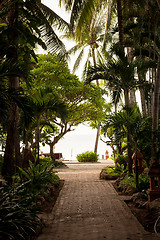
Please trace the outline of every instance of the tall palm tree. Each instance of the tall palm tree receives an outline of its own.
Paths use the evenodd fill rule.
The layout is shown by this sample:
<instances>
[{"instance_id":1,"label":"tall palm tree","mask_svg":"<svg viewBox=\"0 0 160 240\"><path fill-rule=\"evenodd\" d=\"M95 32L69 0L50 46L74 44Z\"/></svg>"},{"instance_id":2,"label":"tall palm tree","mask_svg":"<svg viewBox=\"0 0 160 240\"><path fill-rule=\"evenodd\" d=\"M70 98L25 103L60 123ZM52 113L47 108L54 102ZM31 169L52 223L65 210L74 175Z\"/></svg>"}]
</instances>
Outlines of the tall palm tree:
<instances>
[{"instance_id":1,"label":"tall palm tree","mask_svg":"<svg viewBox=\"0 0 160 240\"><path fill-rule=\"evenodd\" d=\"M72 32L73 39L78 43L68 51L69 54L76 53L78 50L79 52L78 56L73 67L73 71L75 71L79 66L83 64L84 65L83 76L85 78L86 73L90 65L92 65L96 68L97 60L97 59L101 59L101 61L103 57L102 54L103 43L105 31L106 12L106 8L102 8L102 4L97 2L97 4L92 11L92 18L83 19L83 26L79 25L79 21L77 24L73 29L74 32ZM98 143L100 131L100 127L98 127L96 137L94 152L97 152L98 147ZM99 82L97 78L96 83L96 85L99 86ZM69 35L71 36L70 32ZM81 21L81 19L78 20ZM71 19L72 21L72 16Z\"/></svg>"}]
</instances>

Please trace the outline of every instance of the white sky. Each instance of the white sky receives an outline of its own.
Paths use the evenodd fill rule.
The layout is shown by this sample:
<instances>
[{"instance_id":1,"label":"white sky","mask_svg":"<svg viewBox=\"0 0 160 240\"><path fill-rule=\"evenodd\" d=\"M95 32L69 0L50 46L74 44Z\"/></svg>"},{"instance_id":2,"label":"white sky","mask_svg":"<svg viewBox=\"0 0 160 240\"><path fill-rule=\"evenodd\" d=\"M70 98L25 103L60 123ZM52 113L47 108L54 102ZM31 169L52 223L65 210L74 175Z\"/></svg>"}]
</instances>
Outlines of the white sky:
<instances>
[{"instance_id":1,"label":"white sky","mask_svg":"<svg viewBox=\"0 0 160 240\"><path fill-rule=\"evenodd\" d=\"M64 20L68 22L69 22L69 14L66 14L68 13L64 10L65 9L61 7L60 9L59 4L59 0L42 0L42 3L49 7L51 9L55 12L62 17L63 17Z\"/></svg>"}]
</instances>

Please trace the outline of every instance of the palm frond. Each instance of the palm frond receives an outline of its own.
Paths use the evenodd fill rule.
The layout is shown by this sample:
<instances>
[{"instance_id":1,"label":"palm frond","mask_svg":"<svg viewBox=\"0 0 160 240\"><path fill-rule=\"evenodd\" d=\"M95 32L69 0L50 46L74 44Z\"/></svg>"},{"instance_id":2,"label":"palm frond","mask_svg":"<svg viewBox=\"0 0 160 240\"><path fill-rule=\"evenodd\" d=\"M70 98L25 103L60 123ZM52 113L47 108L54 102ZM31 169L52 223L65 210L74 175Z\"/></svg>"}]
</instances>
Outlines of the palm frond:
<instances>
[{"instance_id":1,"label":"palm frond","mask_svg":"<svg viewBox=\"0 0 160 240\"><path fill-rule=\"evenodd\" d=\"M62 3L65 5L66 12L67 11L71 10L73 2L73 0L59 0L59 4L61 7Z\"/></svg>"},{"instance_id":2,"label":"palm frond","mask_svg":"<svg viewBox=\"0 0 160 240\"><path fill-rule=\"evenodd\" d=\"M66 49L64 44L59 38L56 33L51 26L51 25L45 15L41 10L39 6L40 5L35 5L35 8L37 13L41 19L43 24L41 25L40 29L41 35L44 40L49 52L53 53L57 53L60 57L65 55L66 53Z\"/></svg>"},{"instance_id":3,"label":"palm frond","mask_svg":"<svg viewBox=\"0 0 160 240\"><path fill-rule=\"evenodd\" d=\"M41 3L40 2L39 6L44 15L47 19L48 21L51 25L52 27L54 24L54 28L55 26L58 30L63 31L68 31L69 29L69 25L70 27L69 23L68 23L62 18L49 8L45 5Z\"/></svg>"},{"instance_id":4,"label":"palm frond","mask_svg":"<svg viewBox=\"0 0 160 240\"><path fill-rule=\"evenodd\" d=\"M80 48L80 44L79 43L77 44L67 51L67 52L70 56L70 54L75 54Z\"/></svg>"},{"instance_id":5,"label":"palm frond","mask_svg":"<svg viewBox=\"0 0 160 240\"><path fill-rule=\"evenodd\" d=\"M89 50L86 62L85 63L82 75L82 78L85 82L87 78L88 69L89 70L91 66L91 64L90 59L92 54L91 51L91 49L89 49Z\"/></svg>"},{"instance_id":6,"label":"palm frond","mask_svg":"<svg viewBox=\"0 0 160 240\"><path fill-rule=\"evenodd\" d=\"M87 1L81 0L75 0L73 5L72 8L71 16L70 21L71 26L72 30L73 28L78 21L78 25L75 27L80 30L81 30L82 27L85 21L88 21L92 16L92 10L94 9L96 1L98 0L85 0Z\"/></svg>"},{"instance_id":7,"label":"palm frond","mask_svg":"<svg viewBox=\"0 0 160 240\"><path fill-rule=\"evenodd\" d=\"M79 67L81 62L84 55L84 49L82 49L79 54L74 64L73 68L73 72L75 72L78 68Z\"/></svg>"}]
</instances>

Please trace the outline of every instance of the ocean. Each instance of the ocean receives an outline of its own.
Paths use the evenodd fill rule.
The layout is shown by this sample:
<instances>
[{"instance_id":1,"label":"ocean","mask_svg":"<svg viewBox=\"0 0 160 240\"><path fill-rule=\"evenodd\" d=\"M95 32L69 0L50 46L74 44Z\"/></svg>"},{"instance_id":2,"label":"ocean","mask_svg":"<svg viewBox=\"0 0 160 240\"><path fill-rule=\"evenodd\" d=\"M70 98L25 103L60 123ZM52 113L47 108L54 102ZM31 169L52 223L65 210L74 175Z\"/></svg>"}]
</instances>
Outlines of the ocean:
<instances>
[{"instance_id":1,"label":"ocean","mask_svg":"<svg viewBox=\"0 0 160 240\"><path fill-rule=\"evenodd\" d=\"M57 153L62 153L64 160L76 160L76 155L87 151L94 151L95 142L96 136L96 131L84 126L85 127L81 127L72 132L67 133L55 146L55 148L54 152ZM105 155L105 151L108 150L109 154L110 157L112 153L112 149L110 147L100 140L99 139L98 145L98 149L97 153L99 154L99 159L102 159L102 155ZM42 151L45 153L49 153L49 146L46 145L45 147L41 147L41 151Z\"/></svg>"}]
</instances>

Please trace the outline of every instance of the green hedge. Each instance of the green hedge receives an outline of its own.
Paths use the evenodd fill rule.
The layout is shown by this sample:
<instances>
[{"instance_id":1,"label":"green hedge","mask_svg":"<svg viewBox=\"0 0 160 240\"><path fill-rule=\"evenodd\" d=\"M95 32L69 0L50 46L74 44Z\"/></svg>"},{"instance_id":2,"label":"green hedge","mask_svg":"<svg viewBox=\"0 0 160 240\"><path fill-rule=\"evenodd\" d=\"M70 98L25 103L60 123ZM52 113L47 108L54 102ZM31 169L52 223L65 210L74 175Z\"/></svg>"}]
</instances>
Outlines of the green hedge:
<instances>
[{"instance_id":1,"label":"green hedge","mask_svg":"<svg viewBox=\"0 0 160 240\"><path fill-rule=\"evenodd\" d=\"M91 151L90 152L88 151L77 155L77 160L80 162L97 162L98 161L98 157L99 155L98 154Z\"/></svg>"}]
</instances>

